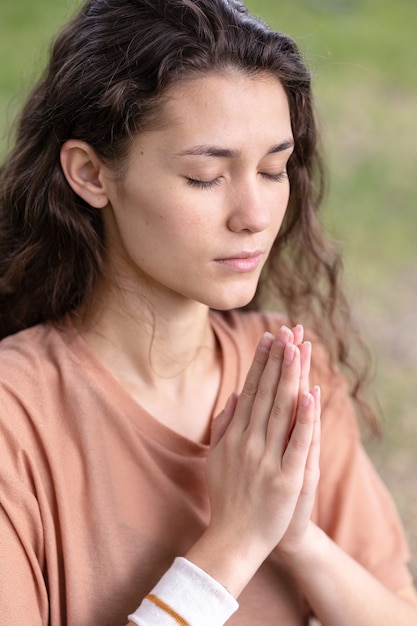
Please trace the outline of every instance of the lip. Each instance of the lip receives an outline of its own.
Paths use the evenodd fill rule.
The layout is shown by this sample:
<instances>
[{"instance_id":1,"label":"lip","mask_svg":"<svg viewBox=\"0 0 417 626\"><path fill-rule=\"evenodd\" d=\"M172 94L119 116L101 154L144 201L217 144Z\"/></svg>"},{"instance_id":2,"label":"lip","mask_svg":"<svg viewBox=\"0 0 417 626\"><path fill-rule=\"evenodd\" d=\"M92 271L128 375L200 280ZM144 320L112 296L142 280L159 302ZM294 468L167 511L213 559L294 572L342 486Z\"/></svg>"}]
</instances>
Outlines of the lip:
<instances>
[{"instance_id":1,"label":"lip","mask_svg":"<svg viewBox=\"0 0 417 626\"><path fill-rule=\"evenodd\" d=\"M262 252L258 250L254 251L243 251L227 257L215 259L215 263L223 266L238 272L249 272L257 269L261 261Z\"/></svg>"}]
</instances>

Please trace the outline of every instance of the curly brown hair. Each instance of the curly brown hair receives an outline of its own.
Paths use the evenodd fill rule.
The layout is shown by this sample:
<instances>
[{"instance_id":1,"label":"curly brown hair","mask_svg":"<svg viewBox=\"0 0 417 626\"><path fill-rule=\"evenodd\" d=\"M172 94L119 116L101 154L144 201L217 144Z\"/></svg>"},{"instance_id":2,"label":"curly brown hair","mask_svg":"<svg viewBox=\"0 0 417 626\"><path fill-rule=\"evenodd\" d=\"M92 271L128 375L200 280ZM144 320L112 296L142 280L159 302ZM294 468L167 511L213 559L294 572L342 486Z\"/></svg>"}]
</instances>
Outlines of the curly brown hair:
<instances>
[{"instance_id":1,"label":"curly brown hair","mask_svg":"<svg viewBox=\"0 0 417 626\"><path fill-rule=\"evenodd\" d=\"M291 320L301 319L315 331L327 346L332 357L351 372L352 395L363 408L370 424L374 415L360 399L365 369L358 370L357 350L351 347L361 342L351 321L347 303L340 286L341 257L323 233L318 215L323 193L323 170L320 154L309 72L295 43L291 38L270 28L260 19L250 14L240 0L88 0L57 37L52 49L49 65L21 113L15 145L0 171L0 338L38 323L58 320L89 300L103 268L104 233L100 214L74 193L65 179L60 163L60 149L67 139L74 138L87 142L104 161L116 166L127 157L133 138L155 120L168 87L191 76L232 67L252 75L267 70L279 79L287 94L295 143L295 149L288 166L291 194L285 219L261 278L257 293L248 308L257 309L269 305L282 307Z\"/></svg>"}]
</instances>

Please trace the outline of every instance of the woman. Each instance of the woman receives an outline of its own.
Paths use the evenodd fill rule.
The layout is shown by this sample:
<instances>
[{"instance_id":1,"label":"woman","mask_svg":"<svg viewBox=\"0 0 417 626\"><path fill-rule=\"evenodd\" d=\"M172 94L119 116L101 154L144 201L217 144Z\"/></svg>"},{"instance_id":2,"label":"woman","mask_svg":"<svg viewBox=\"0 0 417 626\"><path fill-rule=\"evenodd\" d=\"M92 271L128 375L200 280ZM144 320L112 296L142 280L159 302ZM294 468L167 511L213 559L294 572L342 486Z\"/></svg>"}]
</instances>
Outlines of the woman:
<instances>
[{"instance_id":1,"label":"woman","mask_svg":"<svg viewBox=\"0 0 417 626\"><path fill-rule=\"evenodd\" d=\"M353 338L337 278L338 259L321 233L317 213L321 192L321 173L309 77L294 43L256 19L237 0L89 0L55 42L48 69L23 109L16 144L1 170L1 412L0 539L2 555L0 602L4 624L59 625L188 624L306 624L313 613L325 625L410 624L417 621L416 595L407 566L407 546L393 504L361 449L351 397L361 406L359 373L349 384L335 367L351 365L347 347ZM284 316L259 311L262 303L280 298ZM296 319L309 324L307 341ZM320 423L323 431L319 467Z\"/></svg>"}]
</instances>

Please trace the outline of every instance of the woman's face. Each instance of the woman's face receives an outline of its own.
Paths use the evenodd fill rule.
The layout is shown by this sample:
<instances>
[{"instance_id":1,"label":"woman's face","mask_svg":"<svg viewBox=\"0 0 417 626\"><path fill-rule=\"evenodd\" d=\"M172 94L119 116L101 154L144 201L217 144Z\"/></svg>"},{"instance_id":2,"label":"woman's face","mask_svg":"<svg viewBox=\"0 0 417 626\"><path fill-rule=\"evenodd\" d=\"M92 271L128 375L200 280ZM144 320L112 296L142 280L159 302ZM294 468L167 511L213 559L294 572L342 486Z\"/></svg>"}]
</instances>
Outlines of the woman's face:
<instances>
[{"instance_id":1,"label":"woman's face","mask_svg":"<svg viewBox=\"0 0 417 626\"><path fill-rule=\"evenodd\" d=\"M279 81L267 73L252 77L232 71L223 74L211 74L187 81L170 89L163 111L164 123L158 129L142 132L134 142L121 183L107 180L109 204L104 211L104 222L107 235L109 262L133 289L152 286L152 294L180 302L196 301L216 309L223 310L244 306L254 295L261 271L282 223L289 197L289 184L285 167L294 147L287 97Z\"/></svg>"}]
</instances>

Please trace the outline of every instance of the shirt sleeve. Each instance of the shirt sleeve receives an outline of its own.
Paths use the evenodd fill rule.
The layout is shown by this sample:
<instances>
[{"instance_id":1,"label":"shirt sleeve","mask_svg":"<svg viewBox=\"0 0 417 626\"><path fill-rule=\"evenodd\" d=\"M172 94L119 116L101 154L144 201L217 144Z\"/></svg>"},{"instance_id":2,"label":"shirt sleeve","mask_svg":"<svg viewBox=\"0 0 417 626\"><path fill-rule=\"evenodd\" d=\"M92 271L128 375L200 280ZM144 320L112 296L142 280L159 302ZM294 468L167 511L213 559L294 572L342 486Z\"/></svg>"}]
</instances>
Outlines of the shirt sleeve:
<instances>
[{"instance_id":1,"label":"shirt sleeve","mask_svg":"<svg viewBox=\"0 0 417 626\"><path fill-rule=\"evenodd\" d=\"M129 615L129 620L140 626L222 626L238 608L238 603L222 585L198 567L186 559L178 556L170 568L153 589L144 599L135 613Z\"/></svg>"},{"instance_id":2,"label":"shirt sleeve","mask_svg":"<svg viewBox=\"0 0 417 626\"><path fill-rule=\"evenodd\" d=\"M349 395L345 379L341 374L335 373L327 377L323 386L321 473L313 519L335 542L391 590L396 592L412 584L412 578L407 565L409 558L409 551L402 524L392 498L368 457L361 443L354 407Z\"/></svg>"},{"instance_id":3,"label":"shirt sleeve","mask_svg":"<svg viewBox=\"0 0 417 626\"><path fill-rule=\"evenodd\" d=\"M35 500L18 480L13 479L2 470L0 480L0 623L12 625L26 624L30 615L30 624L34 626L41 626L48 623L49 608L47 591L42 568L43 538L41 523Z\"/></svg>"}]
</instances>

